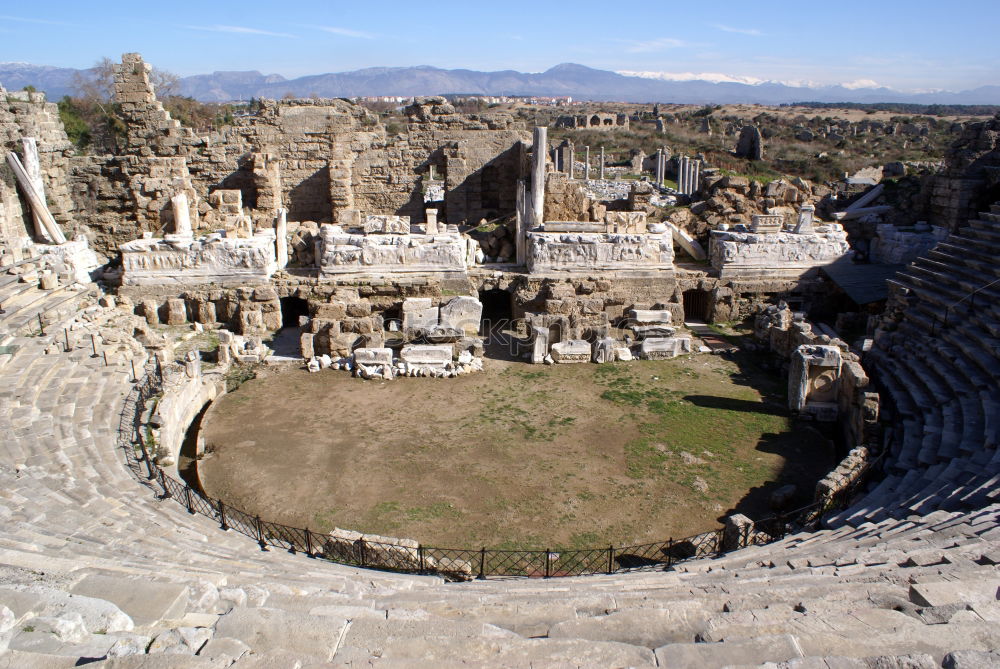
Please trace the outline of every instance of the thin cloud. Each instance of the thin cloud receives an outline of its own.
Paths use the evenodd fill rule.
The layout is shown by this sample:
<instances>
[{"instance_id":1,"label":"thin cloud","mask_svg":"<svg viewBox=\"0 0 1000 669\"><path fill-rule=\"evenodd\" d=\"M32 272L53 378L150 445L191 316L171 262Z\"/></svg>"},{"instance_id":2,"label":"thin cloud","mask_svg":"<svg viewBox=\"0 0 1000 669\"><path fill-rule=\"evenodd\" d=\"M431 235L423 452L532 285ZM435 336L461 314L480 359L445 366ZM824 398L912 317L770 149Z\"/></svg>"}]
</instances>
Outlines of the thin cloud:
<instances>
[{"instance_id":1,"label":"thin cloud","mask_svg":"<svg viewBox=\"0 0 1000 669\"><path fill-rule=\"evenodd\" d=\"M660 51L668 49L690 46L688 42L674 38L666 38L666 37L647 41L637 42L633 42L631 46L627 47L627 51L633 53L647 53Z\"/></svg>"},{"instance_id":2,"label":"thin cloud","mask_svg":"<svg viewBox=\"0 0 1000 669\"><path fill-rule=\"evenodd\" d=\"M0 20L11 21L25 23L66 26L71 24L65 23L65 22L14 16L8 15L0 15Z\"/></svg>"},{"instance_id":3,"label":"thin cloud","mask_svg":"<svg viewBox=\"0 0 1000 669\"><path fill-rule=\"evenodd\" d=\"M339 27L329 26L316 26L321 30L336 35L361 39L373 39L376 37L373 34L361 31Z\"/></svg>"},{"instance_id":4,"label":"thin cloud","mask_svg":"<svg viewBox=\"0 0 1000 669\"><path fill-rule=\"evenodd\" d=\"M753 28L738 28L720 24L713 24L713 27L719 30L726 32L752 36L762 36L763 34L760 30Z\"/></svg>"},{"instance_id":5,"label":"thin cloud","mask_svg":"<svg viewBox=\"0 0 1000 669\"><path fill-rule=\"evenodd\" d=\"M188 26L189 29L195 30L226 33L256 35L275 37L294 38L293 34L276 32L241 26L219 25L213 26Z\"/></svg>"}]
</instances>

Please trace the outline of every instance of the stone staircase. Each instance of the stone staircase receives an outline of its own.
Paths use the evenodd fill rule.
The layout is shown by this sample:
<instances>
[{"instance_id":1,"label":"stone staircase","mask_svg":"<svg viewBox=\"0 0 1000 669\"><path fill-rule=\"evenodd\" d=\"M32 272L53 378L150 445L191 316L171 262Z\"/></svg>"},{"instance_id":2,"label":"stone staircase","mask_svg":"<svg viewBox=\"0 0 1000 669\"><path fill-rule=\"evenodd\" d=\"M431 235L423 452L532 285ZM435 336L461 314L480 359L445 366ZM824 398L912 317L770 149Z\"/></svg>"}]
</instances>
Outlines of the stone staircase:
<instances>
[{"instance_id":1,"label":"stone staircase","mask_svg":"<svg viewBox=\"0 0 1000 669\"><path fill-rule=\"evenodd\" d=\"M55 275L40 283L45 264L43 258L33 257L3 264L0 268L0 345L4 344L5 338L36 333L53 326L73 316L79 309L86 298L96 297L96 291L91 287L86 287L79 284L59 284ZM41 288L48 282L52 287Z\"/></svg>"},{"instance_id":2,"label":"stone staircase","mask_svg":"<svg viewBox=\"0 0 1000 669\"><path fill-rule=\"evenodd\" d=\"M1000 204L995 206L898 274L893 283L909 291L911 302L896 330L879 338L869 357L877 368L879 382L893 402L895 430L886 478L855 506L829 521L831 525L946 510L976 509L1000 501L1000 279Z\"/></svg>"},{"instance_id":3,"label":"stone staircase","mask_svg":"<svg viewBox=\"0 0 1000 669\"><path fill-rule=\"evenodd\" d=\"M73 336L72 350L64 351L58 334L13 337L14 351L0 371L0 566L0 667L445 667L457 666L548 667L717 667L785 663L790 667L921 667L997 665L1000 657L988 653L1000 645L1000 506L982 481L968 481L959 503L919 504L901 496L922 484L931 467L940 466L942 498L964 478L945 478L953 460L996 452L987 440L985 370L968 358L969 377L901 363L895 383L913 392L910 423L938 428L939 440L911 440L900 470L920 472L920 480L884 491L883 504L863 518L855 508L848 523L709 559L679 563L673 570L557 579L501 579L450 584L437 577L376 572L338 565L274 549L263 553L254 541L187 512L127 468L116 442L124 401L132 386L130 366L93 357L87 336ZM935 413L930 398L952 386L958 399ZM97 331L107 310L94 307L80 316Z\"/></svg>"}]
</instances>

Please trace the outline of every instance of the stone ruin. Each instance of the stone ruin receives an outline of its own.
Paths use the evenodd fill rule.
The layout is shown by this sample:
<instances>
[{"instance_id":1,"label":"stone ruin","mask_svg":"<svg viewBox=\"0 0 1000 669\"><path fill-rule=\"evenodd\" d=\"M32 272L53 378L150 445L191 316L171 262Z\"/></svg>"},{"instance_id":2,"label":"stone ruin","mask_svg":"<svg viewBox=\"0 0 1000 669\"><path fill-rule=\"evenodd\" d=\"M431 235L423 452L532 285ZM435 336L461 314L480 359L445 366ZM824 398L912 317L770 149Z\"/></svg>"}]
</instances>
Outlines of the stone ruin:
<instances>
[{"instance_id":1,"label":"stone ruin","mask_svg":"<svg viewBox=\"0 0 1000 669\"><path fill-rule=\"evenodd\" d=\"M728 229L713 233L712 269L687 269L673 255L682 226L654 228L644 185L610 207L549 167L548 146L503 114L459 115L441 99L422 100L408 109L407 141L394 144L362 110L342 101L267 102L225 134L200 138L159 107L142 59L127 54L115 80L128 131L120 155L76 156L51 105L38 94L0 92L0 133L14 179L0 179L0 379L5 390L0 408L0 519L4 578L0 588L0 660L11 666L290 666L457 661L482 665L705 666L971 667L996 665L1000 547L997 309L1000 203L968 213L986 192L999 147L996 120L968 130L941 179L931 180L932 224L947 232L884 230L882 253L902 260L921 251L927 235L944 238L892 280L889 303L856 345L802 314L816 267L845 248L845 230L809 215L814 185L767 185L766 206L740 212L729 193L755 186L702 171L695 192ZM819 502L848 501L806 525L762 525L731 513L711 555L679 551L634 562L610 560L643 571L567 579L486 580L464 586L443 582L473 578L480 568L477 549L430 558L411 540L337 530L300 552L350 563L393 564L400 574L315 562L289 552L265 521L222 508L203 508L196 490L162 483L176 468L187 427L225 387L228 365L272 358L264 339L297 314L303 355L320 366L362 369L361 375L445 375L476 366L486 303L480 291L509 292L513 315L524 323L528 359L556 364L670 357L689 352L693 341L681 327L694 299L709 296L705 317L728 321L757 312L753 345L788 370L789 408L836 431L847 455L815 488ZM515 223L515 267L480 265L462 228L492 213L509 212ZM215 366L176 348L201 328L215 333L220 343ZM160 368L163 389L136 412L145 371ZM136 457L132 434L151 456ZM172 497L192 513L165 506Z\"/></svg>"}]
</instances>

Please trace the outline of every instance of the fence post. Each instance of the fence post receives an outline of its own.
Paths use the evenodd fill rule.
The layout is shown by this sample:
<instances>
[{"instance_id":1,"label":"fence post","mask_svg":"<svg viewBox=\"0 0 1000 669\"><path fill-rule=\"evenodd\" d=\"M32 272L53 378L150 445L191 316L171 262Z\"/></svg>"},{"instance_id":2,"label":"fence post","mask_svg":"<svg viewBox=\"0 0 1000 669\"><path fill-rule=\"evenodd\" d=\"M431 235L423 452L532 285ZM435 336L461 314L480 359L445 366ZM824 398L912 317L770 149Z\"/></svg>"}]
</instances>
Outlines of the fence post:
<instances>
[{"instance_id":1,"label":"fence post","mask_svg":"<svg viewBox=\"0 0 1000 669\"><path fill-rule=\"evenodd\" d=\"M425 570L425 565L424 550L422 544L418 544L419 569L422 574Z\"/></svg>"},{"instance_id":2,"label":"fence post","mask_svg":"<svg viewBox=\"0 0 1000 669\"><path fill-rule=\"evenodd\" d=\"M312 549L311 532L307 527L305 530L306 552L308 557L312 558L314 557Z\"/></svg>"},{"instance_id":3,"label":"fence post","mask_svg":"<svg viewBox=\"0 0 1000 669\"><path fill-rule=\"evenodd\" d=\"M172 497L172 495L169 489L166 484L165 475L162 469L158 469L160 485L163 489L163 493L162 497L165 499Z\"/></svg>"},{"instance_id":4,"label":"fence post","mask_svg":"<svg viewBox=\"0 0 1000 669\"><path fill-rule=\"evenodd\" d=\"M546 548L544 557L545 567L545 573L544 577L549 579L550 575L550 558L551 554L550 549Z\"/></svg>"},{"instance_id":5,"label":"fence post","mask_svg":"<svg viewBox=\"0 0 1000 669\"><path fill-rule=\"evenodd\" d=\"M480 553L480 560L479 573L477 577L478 580L485 580L485 559L486 551L485 547L482 547Z\"/></svg>"},{"instance_id":6,"label":"fence post","mask_svg":"<svg viewBox=\"0 0 1000 669\"><path fill-rule=\"evenodd\" d=\"M224 503L221 499L218 501L219 507L220 521L221 531L228 531L229 528L227 524L225 511L225 507Z\"/></svg>"},{"instance_id":7,"label":"fence post","mask_svg":"<svg viewBox=\"0 0 1000 669\"><path fill-rule=\"evenodd\" d=\"M780 530L778 539L783 539L786 534L786 524L784 511L778 514L778 519Z\"/></svg>"},{"instance_id":8,"label":"fence post","mask_svg":"<svg viewBox=\"0 0 1000 669\"><path fill-rule=\"evenodd\" d=\"M255 527L256 525L258 543L260 547L261 551L266 552L268 551L267 545L264 537L261 519L258 514L255 519Z\"/></svg>"},{"instance_id":9,"label":"fence post","mask_svg":"<svg viewBox=\"0 0 1000 669\"><path fill-rule=\"evenodd\" d=\"M362 567L367 566L367 560L365 546L365 542L363 538L362 538L357 541L356 545L358 548L359 557L359 561Z\"/></svg>"},{"instance_id":10,"label":"fence post","mask_svg":"<svg viewBox=\"0 0 1000 669\"><path fill-rule=\"evenodd\" d=\"M608 551L607 574L611 575L614 571L613 565L614 563L614 545L609 545Z\"/></svg>"},{"instance_id":11,"label":"fence post","mask_svg":"<svg viewBox=\"0 0 1000 669\"><path fill-rule=\"evenodd\" d=\"M185 500L188 512L194 516L195 511L194 511L192 498L190 485L185 484Z\"/></svg>"},{"instance_id":12,"label":"fence post","mask_svg":"<svg viewBox=\"0 0 1000 669\"><path fill-rule=\"evenodd\" d=\"M668 540L667 557L667 569L670 569L672 565L672 556L673 540L671 536Z\"/></svg>"}]
</instances>

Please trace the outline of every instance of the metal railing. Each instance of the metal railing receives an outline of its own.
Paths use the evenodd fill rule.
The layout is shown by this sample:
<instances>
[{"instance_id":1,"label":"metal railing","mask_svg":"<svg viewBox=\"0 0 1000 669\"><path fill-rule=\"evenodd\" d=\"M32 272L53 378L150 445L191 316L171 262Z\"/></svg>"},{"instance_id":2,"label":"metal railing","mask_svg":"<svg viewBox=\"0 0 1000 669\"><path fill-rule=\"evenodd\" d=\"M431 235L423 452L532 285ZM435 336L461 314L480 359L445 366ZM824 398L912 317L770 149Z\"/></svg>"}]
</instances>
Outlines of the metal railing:
<instances>
[{"instance_id":1,"label":"metal railing","mask_svg":"<svg viewBox=\"0 0 1000 669\"><path fill-rule=\"evenodd\" d=\"M962 304L969 299L968 309L971 311L975 306L975 296L979 293L995 285L1000 284L1000 277L973 290L951 303L945 306L943 318L935 314L930 314L933 319L931 335L935 336L939 322L942 329L948 327L948 321L952 310Z\"/></svg>"},{"instance_id":2,"label":"metal railing","mask_svg":"<svg viewBox=\"0 0 1000 669\"><path fill-rule=\"evenodd\" d=\"M120 418L118 442L125 454L128 467L158 493L161 499L172 499L184 507L188 513L202 515L218 523L222 530L237 532L251 538L265 551L274 548L346 565L410 573L435 574L458 580L495 576L516 577L552 577L606 574L645 569L667 569L689 560L717 557L731 550L776 541L795 531L818 528L820 517L827 511L844 505L861 483L862 476L833 500L813 503L797 510L756 521L737 530L718 529L684 538L635 545L573 550L520 550L462 549L425 546L416 542L384 543L362 539L348 540L327 534L267 521L213 498L170 476L155 462L146 445L143 417L149 401L162 391L162 371L157 367L137 382L125 401Z\"/></svg>"}]
</instances>

